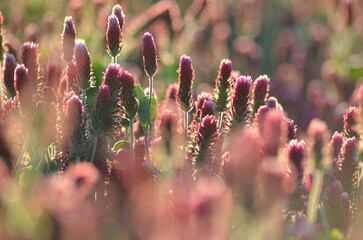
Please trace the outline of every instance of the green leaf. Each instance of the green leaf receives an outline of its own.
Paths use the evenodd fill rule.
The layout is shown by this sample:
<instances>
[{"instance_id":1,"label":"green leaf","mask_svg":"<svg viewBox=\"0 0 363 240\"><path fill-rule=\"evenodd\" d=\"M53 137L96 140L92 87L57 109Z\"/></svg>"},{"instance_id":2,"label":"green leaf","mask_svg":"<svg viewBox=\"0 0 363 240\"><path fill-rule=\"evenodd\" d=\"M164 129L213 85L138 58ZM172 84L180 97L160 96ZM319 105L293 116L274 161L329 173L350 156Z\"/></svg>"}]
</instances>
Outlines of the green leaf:
<instances>
[{"instance_id":1,"label":"green leaf","mask_svg":"<svg viewBox=\"0 0 363 240\"><path fill-rule=\"evenodd\" d=\"M117 142L116 142L111 150L114 152L116 152L129 146L130 146L130 143L128 141L122 140Z\"/></svg>"},{"instance_id":2,"label":"green leaf","mask_svg":"<svg viewBox=\"0 0 363 240\"><path fill-rule=\"evenodd\" d=\"M133 92L135 96L139 101L147 96L145 95L144 91L139 84L135 86L133 90Z\"/></svg>"},{"instance_id":3,"label":"green leaf","mask_svg":"<svg viewBox=\"0 0 363 240\"><path fill-rule=\"evenodd\" d=\"M329 239L332 240L343 240L344 238L343 234L337 229L334 229L330 231L329 235Z\"/></svg>"},{"instance_id":4,"label":"green leaf","mask_svg":"<svg viewBox=\"0 0 363 240\"><path fill-rule=\"evenodd\" d=\"M26 188L39 174L39 173L34 167L30 165L26 167L25 167L23 171L20 176L19 181L19 185L24 188Z\"/></svg>"},{"instance_id":5,"label":"green leaf","mask_svg":"<svg viewBox=\"0 0 363 240\"><path fill-rule=\"evenodd\" d=\"M145 97L146 98L139 99L139 106L138 113L139 119L142 125L146 124L147 126L150 122L150 116L149 103L149 99Z\"/></svg>"}]
</instances>

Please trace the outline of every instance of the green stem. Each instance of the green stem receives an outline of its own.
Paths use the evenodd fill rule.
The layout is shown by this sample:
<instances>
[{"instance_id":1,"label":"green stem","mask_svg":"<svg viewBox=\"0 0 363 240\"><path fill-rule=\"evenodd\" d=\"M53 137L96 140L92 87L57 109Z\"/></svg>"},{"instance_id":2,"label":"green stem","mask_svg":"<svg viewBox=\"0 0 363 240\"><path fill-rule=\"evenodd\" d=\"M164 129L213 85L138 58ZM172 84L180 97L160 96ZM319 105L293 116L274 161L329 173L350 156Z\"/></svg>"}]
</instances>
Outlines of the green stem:
<instances>
[{"instance_id":1,"label":"green stem","mask_svg":"<svg viewBox=\"0 0 363 240\"><path fill-rule=\"evenodd\" d=\"M322 170L318 169L314 171L314 173L312 189L309 197L307 211L307 221L312 224L316 222L317 216L318 205L320 200L321 190L322 192L323 180L324 174Z\"/></svg>"},{"instance_id":2,"label":"green stem","mask_svg":"<svg viewBox=\"0 0 363 240\"><path fill-rule=\"evenodd\" d=\"M128 128L130 127L125 127L125 137L126 139L124 140L128 141L129 139L129 135L128 137L129 133L128 135Z\"/></svg>"},{"instance_id":3,"label":"green stem","mask_svg":"<svg viewBox=\"0 0 363 240\"><path fill-rule=\"evenodd\" d=\"M223 112L220 112L218 118L218 127L220 131L222 129L223 121Z\"/></svg>"},{"instance_id":4,"label":"green stem","mask_svg":"<svg viewBox=\"0 0 363 240\"><path fill-rule=\"evenodd\" d=\"M117 63L117 56L113 57L112 58L112 63L115 64Z\"/></svg>"},{"instance_id":5,"label":"green stem","mask_svg":"<svg viewBox=\"0 0 363 240\"><path fill-rule=\"evenodd\" d=\"M152 103L153 85L153 76L149 77L149 115L150 119L149 120L149 125L147 127L145 134L145 145L147 161L151 160L150 159L149 138L148 140L149 135L150 137L151 127L151 114L152 116L151 107Z\"/></svg>"},{"instance_id":6,"label":"green stem","mask_svg":"<svg viewBox=\"0 0 363 240\"><path fill-rule=\"evenodd\" d=\"M358 184L356 192L356 195L354 201L354 208L357 209L359 203L361 190L363 174L363 164L361 163L359 164L358 177Z\"/></svg>"},{"instance_id":7,"label":"green stem","mask_svg":"<svg viewBox=\"0 0 363 240\"><path fill-rule=\"evenodd\" d=\"M79 164L81 162L80 157L81 156L77 156L76 159L76 164Z\"/></svg>"},{"instance_id":8,"label":"green stem","mask_svg":"<svg viewBox=\"0 0 363 240\"><path fill-rule=\"evenodd\" d=\"M14 170L14 174L16 175L18 171L19 166L23 159L25 153L28 147L30 136L29 138L29 134L28 132L24 141L22 149L15 166Z\"/></svg>"},{"instance_id":9,"label":"green stem","mask_svg":"<svg viewBox=\"0 0 363 240\"><path fill-rule=\"evenodd\" d=\"M39 172L39 170L43 164L43 163L45 159L46 149L44 149L42 153L41 158L36 168L36 170L38 170Z\"/></svg>"},{"instance_id":10,"label":"green stem","mask_svg":"<svg viewBox=\"0 0 363 240\"><path fill-rule=\"evenodd\" d=\"M134 126L133 128L134 119L130 119L130 155L131 159L130 164L129 168L130 166L131 187L134 182L134 173L133 169L134 163Z\"/></svg>"},{"instance_id":11,"label":"green stem","mask_svg":"<svg viewBox=\"0 0 363 240\"><path fill-rule=\"evenodd\" d=\"M92 152L91 155L90 162L93 163L94 161L95 156L98 142L98 137L94 137L93 142Z\"/></svg>"},{"instance_id":12,"label":"green stem","mask_svg":"<svg viewBox=\"0 0 363 240\"><path fill-rule=\"evenodd\" d=\"M188 135L188 113L186 110L184 113L184 144L183 149L185 154L187 144L188 138L187 133Z\"/></svg>"},{"instance_id":13,"label":"green stem","mask_svg":"<svg viewBox=\"0 0 363 240\"><path fill-rule=\"evenodd\" d=\"M130 122L130 151L131 161L133 164L134 160L134 132L133 119L131 119Z\"/></svg>"}]
</instances>

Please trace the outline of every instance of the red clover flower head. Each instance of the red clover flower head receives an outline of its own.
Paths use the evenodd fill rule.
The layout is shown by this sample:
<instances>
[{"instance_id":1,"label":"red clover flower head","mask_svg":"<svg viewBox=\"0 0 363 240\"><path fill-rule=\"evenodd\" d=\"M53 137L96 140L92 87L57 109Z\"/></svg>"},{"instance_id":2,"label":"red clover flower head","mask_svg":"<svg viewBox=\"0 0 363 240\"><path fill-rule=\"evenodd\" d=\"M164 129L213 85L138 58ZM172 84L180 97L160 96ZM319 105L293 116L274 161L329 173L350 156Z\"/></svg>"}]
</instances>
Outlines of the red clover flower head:
<instances>
[{"instance_id":1,"label":"red clover flower head","mask_svg":"<svg viewBox=\"0 0 363 240\"><path fill-rule=\"evenodd\" d=\"M105 74L104 72L103 80L103 84L109 86L111 93L112 97L115 98L118 96L121 89L121 82L120 75L122 71L121 67L117 64L109 64L107 68Z\"/></svg>"},{"instance_id":2,"label":"red clover flower head","mask_svg":"<svg viewBox=\"0 0 363 240\"><path fill-rule=\"evenodd\" d=\"M78 39L77 41L76 39L75 50L75 57L77 73L77 82L80 89L87 89L90 87L91 77L91 58L85 43L83 40Z\"/></svg>"},{"instance_id":3,"label":"red clover flower head","mask_svg":"<svg viewBox=\"0 0 363 240\"><path fill-rule=\"evenodd\" d=\"M110 15L108 18L108 23L106 35L107 50L108 54L112 57L114 57L118 56L121 50L121 31L118 19L115 15Z\"/></svg>"},{"instance_id":4,"label":"red clover flower head","mask_svg":"<svg viewBox=\"0 0 363 240\"><path fill-rule=\"evenodd\" d=\"M334 159L338 159L339 155L340 155L341 150L344 140L344 138L342 134L338 132L334 132L334 133L331 139L330 144L331 152Z\"/></svg>"},{"instance_id":5,"label":"red clover flower head","mask_svg":"<svg viewBox=\"0 0 363 240\"><path fill-rule=\"evenodd\" d=\"M250 76L241 76L236 79L234 86L234 88L232 98L232 115L235 122L239 123L246 122L249 116L249 98L252 81Z\"/></svg>"},{"instance_id":6,"label":"red clover flower head","mask_svg":"<svg viewBox=\"0 0 363 240\"><path fill-rule=\"evenodd\" d=\"M107 132L112 129L113 119L113 112L112 99L111 92L109 86L105 85L102 85L97 95L94 110L92 114L91 121L92 119L92 132L93 136L97 137Z\"/></svg>"},{"instance_id":7,"label":"red clover flower head","mask_svg":"<svg viewBox=\"0 0 363 240\"><path fill-rule=\"evenodd\" d=\"M120 74L121 89L120 96L121 101L121 105L123 109L123 116L129 120L134 119L136 115L138 107L138 102L135 96L134 95L133 90L135 86L135 82L134 78L131 74L126 71L122 71Z\"/></svg>"},{"instance_id":8,"label":"red clover flower head","mask_svg":"<svg viewBox=\"0 0 363 240\"><path fill-rule=\"evenodd\" d=\"M219 69L218 76L216 80L216 84L214 94L214 100L216 103L216 111L221 112L227 111L230 98L231 85L231 81L232 63L231 61L227 59L223 59L221 62Z\"/></svg>"},{"instance_id":9,"label":"red clover flower head","mask_svg":"<svg viewBox=\"0 0 363 240\"><path fill-rule=\"evenodd\" d=\"M148 32L143 35L142 40L142 49L143 61L144 69L147 75L150 77L154 76L155 73L158 65L157 60L157 51L155 43L153 36L149 33Z\"/></svg>"},{"instance_id":10,"label":"red clover flower head","mask_svg":"<svg viewBox=\"0 0 363 240\"><path fill-rule=\"evenodd\" d=\"M299 175L302 175L303 173L303 158L304 158L306 154L305 149L305 143L302 141L300 141L300 142L295 139L289 142L287 148L287 152L288 158L292 164L293 164L297 171Z\"/></svg>"},{"instance_id":11,"label":"red clover flower head","mask_svg":"<svg viewBox=\"0 0 363 240\"><path fill-rule=\"evenodd\" d=\"M191 58L188 56L183 55L180 59L179 68L177 72L179 73L179 91L177 96L178 102L178 104L182 111L187 112L191 110L193 103L192 93L192 89L193 81L195 76Z\"/></svg>"},{"instance_id":12,"label":"red clover flower head","mask_svg":"<svg viewBox=\"0 0 363 240\"><path fill-rule=\"evenodd\" d=\"M344 124L343 128L345 136L348 137L359 137L359 134L356 129L358 120L358 109L355 107L349 107L344 116Z\"/></svg>"},{"instance_id":13,"label":"red clover flower head","mask_svg":"<svg viewBox=\"0 0 363 240\"><path fill-rule=\"evenodd\" d=\"M38 44L31 42L26 42L22 47L22 54L21 56L23 63L28 70L29 72L29 76L32 82L34 89L36 89L36 86L38 82L39 72L39 61L38 56L39 48Z\"/></svg>"},{"instance_id":14,"label":"red clover flower head","mask_svg":"<svg viewBox=\"0 0 363 240\"><path fill-rule=\"evenodd\" d=\"M72 17L68 16L69 17L65 17L63 31L61 38L62 36L62 48L63 60L66 62L71 62L73 59L75 45L76 37L76 31Z\"/></svg>"}]
</instances>

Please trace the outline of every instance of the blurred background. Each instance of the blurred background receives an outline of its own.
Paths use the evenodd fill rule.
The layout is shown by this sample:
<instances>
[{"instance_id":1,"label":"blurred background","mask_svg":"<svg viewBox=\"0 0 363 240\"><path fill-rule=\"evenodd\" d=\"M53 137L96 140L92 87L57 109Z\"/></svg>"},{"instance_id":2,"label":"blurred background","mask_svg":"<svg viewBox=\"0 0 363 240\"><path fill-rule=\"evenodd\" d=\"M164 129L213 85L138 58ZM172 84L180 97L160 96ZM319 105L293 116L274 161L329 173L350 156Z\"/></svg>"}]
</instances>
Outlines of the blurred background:
<instances>
[{"instance_id":1,"label":"blurred background","mask_svg":"<svg viewBox=\"0 0 363 240\"><path fill-rule=\"evenodd\" d=\"M60 55L60 40L64 17L71 15L75 21L78 38L84 38L90 52L97 83L101 83L103 71L112 60L106 53L105 38L107 18L111 13L112 6L117 3L121 5L126 16L126 21L123 35L123 48L117 62L132 73L143 87L147 86L147 78L143 72L141 50L141 35L147 31L152 33L157 43L160 68L155 79L155 88L161 100L169 83L177 81L177 71L180 55L191 55L196 73L195 94L208 90L213 87L220 61L224 58L231 58L236 74L251 75L254 79L263 74L267 74L271 79L271 95L276 96L291 118L304 130L312 118L316 117L326 121L332 130L340 130L342 126L342 116L349 104L356 105L351 99L356 85L360 84L363 73L362 38L363 31L362 18L363 2L358 0L196 0L71 0L50 1L46 0L0 0L0 7L5 19L4 26L6 33L5 37L8 51L13 51L19 60L20 47L24 41L33 41L40 44L41 62L45 76L51 68L59 69L59 77L64 67Z\"/></svg>"}]
</instances>

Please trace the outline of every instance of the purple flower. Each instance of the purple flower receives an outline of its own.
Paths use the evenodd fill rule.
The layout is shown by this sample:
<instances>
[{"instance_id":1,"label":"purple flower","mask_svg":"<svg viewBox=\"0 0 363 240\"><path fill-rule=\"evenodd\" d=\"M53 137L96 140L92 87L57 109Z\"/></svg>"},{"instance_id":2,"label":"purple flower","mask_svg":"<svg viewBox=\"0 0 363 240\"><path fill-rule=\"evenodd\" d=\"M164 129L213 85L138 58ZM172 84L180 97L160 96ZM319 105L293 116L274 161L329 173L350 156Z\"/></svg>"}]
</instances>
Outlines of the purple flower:
<instances>
[{"instance_id":1,"label":"purple flower","mask_svg":"<svg viewBox=\"0 0 363 240\"><path fill-rule=\"evenodd\" d=\"M91 131L93 136L98 137L103 134L105 134L112 130L112 126L114 121L113 114L112 98L111 93L109 86L105 85L102 85L97 95L94 110L91 117L92 124L92 128Z\"/></svg>"},{"instance_id":2,"label":"purple flower","mask_svg":"<svg viewBox=\"0 0 363 240\"><path fill-rule=\"evenodd\" d=\"M179 91L177 96L179 108L183 111L188 112L191 110L193 101L192 94L192 90L193 80L195 76L191 58L187 56L183 55L180 59L179 68L177 72L179 73Z\"/></svg>"},{"instance_id":3,"label":"purple flower","mask_svg":"<svg viewBox=\"0 0 363 240\"><path fill-rule=\"evenodd\" d=\"M135 86L135 82L134 78L131 74L126 71L121 71L120 75L121 89L120 95L121 105L122 110L124 117L130 120L135 118L138 108L138 102L135 96L134 95L133 90Z\"/></svg>"},{"instance_id":4,"label":"purple flower","mask_svg":"<svg viewBox=\"0 0 363 240\"><path fill-rule=\"evenodd\" d=\"M149 33L148 32L143 35L142 40L142 51L143 59L144 69L147 75L150 77L154 76L155 73L158 65L157 60L157 52L156 47L153 36Z\"/></svg>"},{"instance_id":5,"label":"purple flower","mask_svg":"<svg viewBox=\"0 0 363 240\"><path fill-rule=\"evenodd\" d=\"M342 182L344 190L349 194L351 194L353 187L356 183L357 179L354 179L354 177L358 167L358 151L359 141L357 138L353 137L354 138L349 138L344 141L342 148L342 158L340 162L341 174L342 178Z\"/></svg>"},{"instance_id":6,"label":"purple flower","mask_svg":"<svg viewBox=\"0 0 363 240\"><path fill-rule=\"evenodd\" d=\"M6 54L5 57L4 63L3 78L3 82L5 86L6 92L7 97L10 98L14 97L16 94L16 93L14 85L14 72L17 65L15 58L12 54Z\"/></svg>"},{"instance_id":7,"label":"purple flower","mask_svg":"<svg viewBox=\"0 0 363 240\"><path fill-rule=\"evenodd\" d=\"M84 41L79 39L76 41L75 50L75 57L77 73L77 82L80 89L87 89L90 87L91 77L91 61L89 52Z\"/></svg>"},{"instance_id":8,"label":"purple flower","mask_svg":"<svg viewBox=\"0 0 363 240\"><path fill-rule=\"evenodd\" d=\"M249 117L250 111L250 107L249 100L250 92L252 81L250 76L241 76L236 79L236 81L234 87L232 98L231 114L232 116L233 122L237 124L240 123L247 123Z\"/></svg>"},{"instance_id":9,"label":"purple flower","mask_svg":"<svg viewBox=\"0 0 363 240\"><path fill-rule=\"evenodd\" d=\"M123 32L124 25L125 21L125 17L121 6L118 4L114 6L112 10L112 14L116 16L118 19L118 21L121 33Z\"/></svg>"},{"instance_id":10,"label":"purple flower","mask_svg":"<svg viewBox=\"0 0 363 240\"><path fill-rule=\"evenodd\" d=\"M357 131L358 113L358 109L355 107L349 107L344 116L344 123L343 130L346 137L358 137L359 139L359 134Z\"/></svg>"},{"instance_id":11,"label":"purple flower","mask_svg":"<svg viewBox=\"0 0 363 240\"><path fill-rule=\"evenodd\" d=\"M37 85L39 80L39 64L38 53L39 49L38 48L38 44L27 42L22 46L22 56L21 56L23 63L28 70L29 74L29 77L32 83L34 91L38 90L37 89Z\"/></svg>"},{"instance_id":12,"label":"purple flower","mask_svg":"<svg viewBox=\"0 0 363 240\"><path fill-rule=\"evenodd\" d=\"M260 106L264 105L267 99L269 93L270 85L270 79L265 75L259 77L255 80L252 92L253 106L253 111L255 114L258 110Z\"/></svg>"},{"instance_id":13,"label":"purple flower","mask_svg":"<svg viewBox=\"0 0 363 240\"><path fill-rule=\"evenodd\" d=\"M232 69L232 63L231 61L227 59L223 59L221 62L219 69L218 76L216 80L216 83L214 96L214 100L216 103L216 111L221 112L225 112L228 108L228 104L230 100L231 84L231 80L230 80Z\"/></svg>"},{"instance_id":14,"label":"purple flower","mask_svg":"<svg viewBox=\"0 0 363 240\"><path fill-rule=\"evenodd\" d=\"M296 169L298 173L298 176L302 177L303 173L303 160L306 154L305 149L305 143L302 141L300 141L300 142L295 139L289 142L287 148L287 152L288 158L293 165Z\"/></svg>"},{"instance_id":15,"label":"purple flower","mask_svg":"<svg viewBox=\"0 0 363 240\"><path fill-rule=\"evenodd\" d=\"M106 37L107 51L110 56L114 57L118 56L121 50L121 31L118 19L115 15L112 15L108 17L108 24L107 28Z\"/></svg>"}]
</instances>

